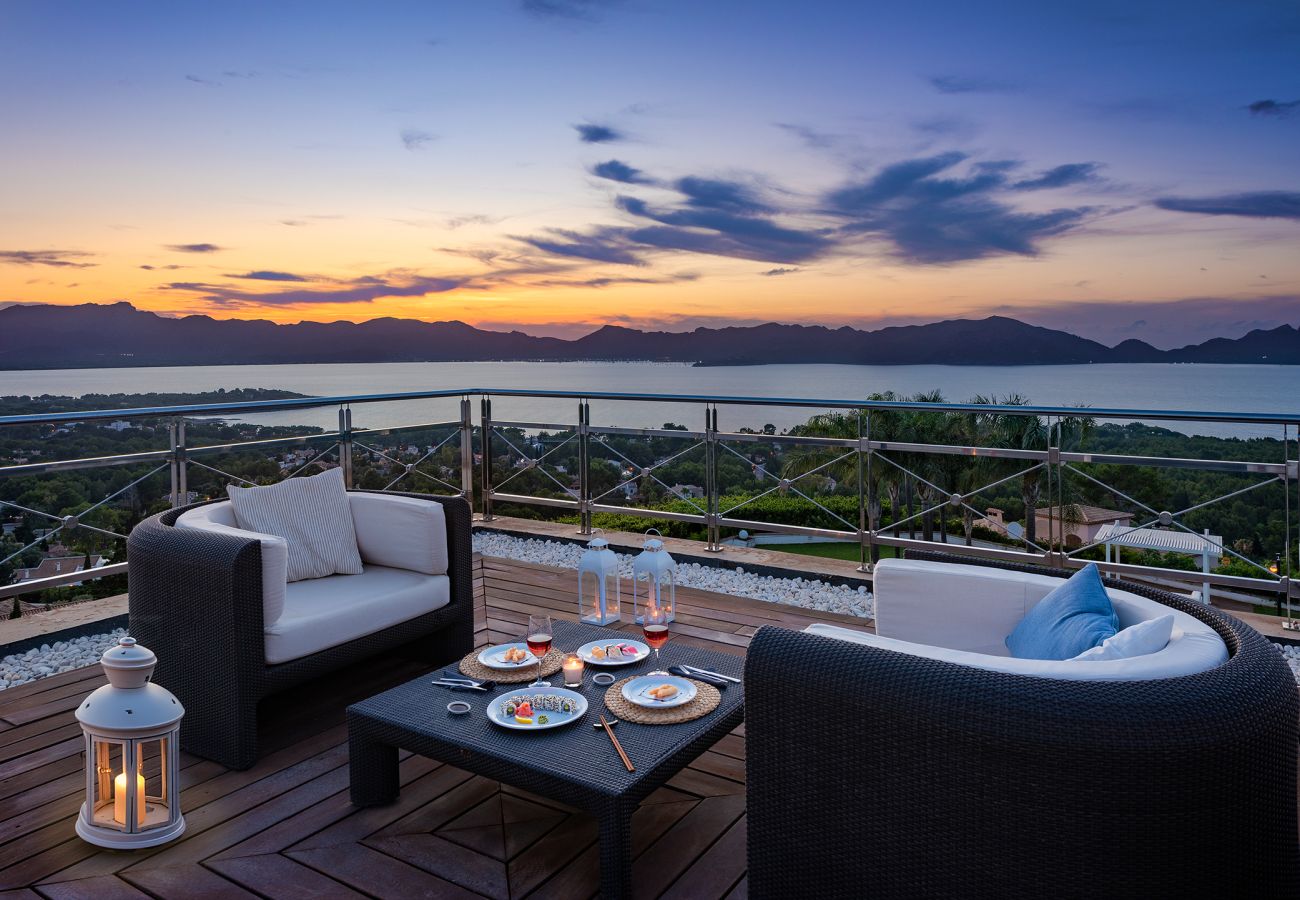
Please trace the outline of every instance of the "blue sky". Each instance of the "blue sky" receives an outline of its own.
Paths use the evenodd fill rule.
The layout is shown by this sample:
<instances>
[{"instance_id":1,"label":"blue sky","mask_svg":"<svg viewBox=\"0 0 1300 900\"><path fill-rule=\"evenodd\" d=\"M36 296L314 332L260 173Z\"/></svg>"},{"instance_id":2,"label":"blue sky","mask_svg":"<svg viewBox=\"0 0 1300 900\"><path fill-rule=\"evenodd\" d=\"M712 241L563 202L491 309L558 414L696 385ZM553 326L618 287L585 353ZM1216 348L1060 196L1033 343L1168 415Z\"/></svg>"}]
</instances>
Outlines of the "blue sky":
<instances>
[{"instance_id":1,"label":"blue sky","mask_svg":"<svg viewBox=\"0 0 1300 900\"><path fill-rule=\"evenodd\" d=\"M1113 341L1136 335L1163 347L1300 319L1300 3L685 3L633 0L486 0L460 3L300 4L6 3L0 10L0 72L7 86L0 142L0 302L131 302L168 314L201 312L285 321L401 315L570 335L607 322L678 329L727 321L811 321L862 326L1003 313Z\"/></svg>"}]
</instances>

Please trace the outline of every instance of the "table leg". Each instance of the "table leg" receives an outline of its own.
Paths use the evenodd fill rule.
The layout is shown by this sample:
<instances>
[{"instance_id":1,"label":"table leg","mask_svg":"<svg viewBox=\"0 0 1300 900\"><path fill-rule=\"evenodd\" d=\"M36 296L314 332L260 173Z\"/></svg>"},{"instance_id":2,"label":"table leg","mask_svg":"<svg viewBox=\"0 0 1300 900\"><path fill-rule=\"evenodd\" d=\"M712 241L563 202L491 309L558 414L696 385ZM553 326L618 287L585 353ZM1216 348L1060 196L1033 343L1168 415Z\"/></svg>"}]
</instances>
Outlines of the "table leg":
<instances>
[{"instance_id":1,"label":"table leg","mask_svg":"<svg viewBox=\"0 0 1300 900\"><path fill-rule=\"evenodd\" d=\"M392 802L397 799L399 792L398 749L360 734L355 731L349 731L350 795L352 804L359 807L381 805Z\"/></svg>"},{"instance_id":2,"label":"table leg","mask_svg":"<svg viewBox=\"0 0 1300 900\"><path fill-rule=\"evenodd\" d=\"M601 889L600 897L604 900L618 900L632 897L632 860L631 817L636 808L636 804L613 803L599 812L599 834Z\"/></svg>"}]
</instances>

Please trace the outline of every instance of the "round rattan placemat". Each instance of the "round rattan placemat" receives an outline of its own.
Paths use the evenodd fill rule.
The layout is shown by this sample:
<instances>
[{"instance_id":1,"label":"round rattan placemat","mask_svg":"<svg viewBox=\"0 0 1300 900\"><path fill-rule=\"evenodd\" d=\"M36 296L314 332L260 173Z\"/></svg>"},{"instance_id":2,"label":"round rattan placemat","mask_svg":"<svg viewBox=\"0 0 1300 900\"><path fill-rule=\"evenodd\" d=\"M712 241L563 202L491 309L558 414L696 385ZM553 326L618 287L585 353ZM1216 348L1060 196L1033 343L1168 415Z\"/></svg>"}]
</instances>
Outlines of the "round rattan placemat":
<instances>
[{"instance_id":1,"label":"round rattan placemat","mask_svg":"<svg viewBox=\"0 0 1300 900\"><path fill-rule=\"evenodd\" d=\"M623 685L633 679L629 677L615 682L605 693L605 705L617 718L639 724L677 724L697 719L715 710L721 702L721 693L715 686L692 680L697 689L697 695L689 702L680 706L660 709L642 707L627 701L621 693Z\"/></svg>"},{"instance_id":2,"label":"round rattan placemat","mask_svg":"<svg viewBox=\"0 0 1300 900\"><path fill-rule=\"evenodd\" d=\"M513 684L530 682L537 678L538 668L535 664L509 670L498 669L485 666L478 661L478 656L481 650L476 650L465 656L460 662L459 668L463 675L480 680L491 680L504 684ZM565 653L553 648L542 660L541 669L542 677L553 675L561 670Z\"/></svg>"}]
</instances>

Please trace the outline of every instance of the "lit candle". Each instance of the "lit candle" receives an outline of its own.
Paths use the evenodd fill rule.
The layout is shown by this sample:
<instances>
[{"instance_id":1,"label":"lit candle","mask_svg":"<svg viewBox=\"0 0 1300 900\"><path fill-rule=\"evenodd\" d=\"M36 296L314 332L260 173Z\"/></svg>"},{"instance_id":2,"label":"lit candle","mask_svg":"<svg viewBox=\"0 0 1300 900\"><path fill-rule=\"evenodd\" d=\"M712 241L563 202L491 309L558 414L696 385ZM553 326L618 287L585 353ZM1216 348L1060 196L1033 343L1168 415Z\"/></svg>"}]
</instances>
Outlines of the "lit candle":
<instances>
[{"instance_id":1,"label":"lit candle","mask_svg":"<svg viewBox=\"0 0 1300 900\"><path fill-rule=\"evenodd\" d=\"M126 806L127 802L126 789L126 773L117 774L115 779L114 802L114 821L123 826L126 822ZM136 807L137 815L137 826L144 826L146 812L145 805L145 778L141 775L137 775Z\"/></svg>"},{"instance_id":2,"label":"lit candle","mask_svg":"<svg viewBox=\"0 0 1300 900\"><path fill-rule=\"evenodd\" d=\"M584 664L582 659L575 654L569 654L564 660L562 664L565 685L569 687L580 687L582 683Z\"/></svg>"}]
</instances>

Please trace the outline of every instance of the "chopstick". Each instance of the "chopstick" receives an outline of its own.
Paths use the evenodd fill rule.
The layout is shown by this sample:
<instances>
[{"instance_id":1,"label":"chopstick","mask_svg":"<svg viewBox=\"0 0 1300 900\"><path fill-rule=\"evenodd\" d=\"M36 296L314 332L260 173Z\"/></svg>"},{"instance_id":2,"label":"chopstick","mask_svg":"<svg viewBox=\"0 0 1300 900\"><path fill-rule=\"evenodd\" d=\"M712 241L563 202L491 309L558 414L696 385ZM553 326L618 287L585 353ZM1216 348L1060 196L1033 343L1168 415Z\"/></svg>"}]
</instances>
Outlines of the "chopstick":
<instances>
[{"instance_id":1,"label":"chopstick","mask_svg":"<svg viewBox=\"0 0 1300 900\"><path fill-rule=\"evenodd\" d=\"M629 772L636 771L629 758L602 713L599 717L604 731L609 735L613 745L620 757Z\"/></svg>"}]
</instances>

